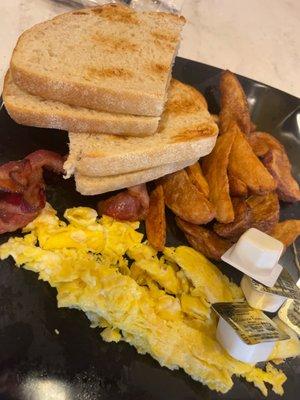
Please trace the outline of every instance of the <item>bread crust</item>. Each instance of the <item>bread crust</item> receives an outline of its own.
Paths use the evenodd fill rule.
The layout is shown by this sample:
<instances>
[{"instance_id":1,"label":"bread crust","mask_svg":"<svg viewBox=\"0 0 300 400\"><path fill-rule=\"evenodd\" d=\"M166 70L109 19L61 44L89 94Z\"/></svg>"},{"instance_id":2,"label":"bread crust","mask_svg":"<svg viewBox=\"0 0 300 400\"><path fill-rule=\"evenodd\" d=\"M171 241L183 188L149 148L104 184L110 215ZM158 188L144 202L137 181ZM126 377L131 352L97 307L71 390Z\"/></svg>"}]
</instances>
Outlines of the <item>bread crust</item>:
<instances>
[{"instance_id":1,"label":"bread crust","mask_svg":"<svg viewBox=\"0 0 300 400\"><path fill-rule=\"evenodd\" d=\"M97 112L84 108L74 108L67 106L60 102L44 101L43 99L25 92L18 88L11 79L8 71L4 81L3 98L5 106L10 116L19 124L33 126L43 128L50 128L76 132L88 132L97 134L101 133L119 135L135 136L140 137L149 136L155 133L157 129L159 121L159 117L147 117L101 112ZM33 101L37 104L34 108L30 106L28 99ZM38 106L40 101L44 108ZM49 105L46 109L44 105ZM53 108L57 105L60 107Z\"/></svg>"},{"instance_id":2,"label":"bread crust","mask_svg":"<svg viewBox=\"0 0 300 400\"><path fill-rule=\"evenodd\" d=\"M199 141L193 141L170 144L167 152L165 148L150 149L150 151L145 148L145 150L140 152L127 153L120 156L120 155L105 157L105 165L110 166L105 170L101 160L101 156L95 158L89 157L80 158L76 163L76 170L78 173L96 177L102 176L113 175L121 173L126 173L145 168L152 168L165 165L175 161L182 162L187 159L198 159L210 153L215 145L217 135L205 137Z\"/></svg>"},{"instance_id":3,"label":"bread crust","mask_svg":"<svg viewBox=\"0 0 300 400\"><path fill-rule=\"evenodd\" d=\"M132 186L151 181L184 168L195 163L196 159L190 159L183 162L176 162L144 170L137 171L126 174L122 174L113 176L101 177L91 177L75 173L76 190L83 195L96 195Z\"/></svg>"},{"instance_id":4,"label":"bread crust","mask_svg":"<svg viewBox=\"0 0 300 400\"><path fill-rule=\"evenodd\" d=\"M173 79L168 92L169 96L160 124L158 132L151 136L141 140L137 138L114 138L106 135L98 136L83 134L69 133L70 147L70 155L65 165L69 176L75 169L78 173L90 176L104 176L122 174L143 169L147 169L175 162L179 162L193 158L198 159L210 153L215 145L218 132L218 128L208 111L206 102L201 93L194 88Z\"/></svg>"},{"instance_id":5,"label":"bread crust","mask_svg":"<svg viewBox=\"0 0 300 400\"><path fill-rule=\"evenodd\" d=\"M162 113L165 99L150 93L140 93L123 89L122 94L108 89L95 87L89 84L83 84L80 82L74 82L66 80L55 79L41 73L35 73L34 76L23 68L15 64L12 57L10 68L14 82L23 89L34 95L75 106L79 106L101 111L147 116L159 117Z\"/></svg>"},{"instance_id":6,"label":"bread crust","mask_svg":"<svg viewBox=\"0 0 300 400\"><path fill-rule=\"evenodd\" d=\"M91 81L71 79L73 77L58 76L51 72L47 73L41 70L38 70L36 64L32 67L25 66L22 59L19 55L24 49L26 41L32 38L33 34L47 28L51 23L59 24L62 19L67 17L76 18L80 14L94 14L98 13L100 17L108 12L108 16L114 20L116 16L120 15L116 22L129 24L135 20L137 14L131 9L122 5L104 5L98 7L74 11L57 16L50 21L43 22L32 27L21 35L13 52L10 67L14 82L23 89L31 94L40 96L47 99L58 101L75 106L80 106L96 110L137 115L160 117L163 110L165 100L164 96L168 83L167 75L163 80L164 84L157 90L148 91L122 87L122 81L120 78L120 86L117 91L116 88L103 87L95 84ZM182 27L185 21L183 17L175 16L171 14L163 13L154 13L155 18L160 17L162 20L169 21ZM176 48L172 48L170 55L175 55ZM172 65L170 59L169 71L171 72ZM164 43L162 39L159 43ZM168 41L164 44L168 45Z\"/></svg>"}]
</instances>

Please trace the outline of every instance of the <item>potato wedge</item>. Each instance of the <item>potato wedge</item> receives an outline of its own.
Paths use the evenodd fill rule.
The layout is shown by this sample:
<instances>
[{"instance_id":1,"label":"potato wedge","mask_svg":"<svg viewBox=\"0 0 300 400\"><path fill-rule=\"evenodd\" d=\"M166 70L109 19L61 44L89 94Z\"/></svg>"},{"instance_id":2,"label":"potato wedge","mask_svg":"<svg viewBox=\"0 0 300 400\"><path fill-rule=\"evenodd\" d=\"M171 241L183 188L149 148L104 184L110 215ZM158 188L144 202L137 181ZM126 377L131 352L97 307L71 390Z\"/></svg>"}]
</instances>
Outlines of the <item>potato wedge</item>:
<instances>
[{"instance_id":1,"label":"potato wedge","mask_svg":"<svg viewBox=\"0 0 300 400\"><path fill-rule=\"evenodd\" d=\"M275 225L275 227L271 233L271 237L272 236L283 243L286 247L290 246L300 235L300 220L285 220L287 221L280 222Z\"/></svg>"},{"instance_id":2,"label":"potato wedge","mask_svg":"<svg viewBox=\"0 0 300 400\"><path fill-rule=\"evenodd\" d=\"M223 223L228 223L234 221L234 213L229 192L229 184L227 172L229 157L233 143L238 132L238 128L235 124L231 124L229 130L218 137L216 144L212 152L208 156L204 157L202 165L204 175L209 185L209 198L216 210L216 220Z\"/></svg>"},{"instance_id":3,"label":"potato wedge","mask_svg":"<svg viewBox=\"0 0 300 400\"><path fill-rule=\"evenodd\" d=\"M238 178L233 175L229 173L228 176L229 181L230 195L233 197L242 197L244 198L248 196L248 189L246 184Z\"/></svg>"},{"instance_id":4,"label":"potato wedge","mask_svg":"<svg viewBox=\"0 0 300 400\"><path fill-rule=\"evenodd\" d=\"M248 140L253 150L262 160L262 162L273 177L277 184L277 192L280 200L288 202L295 202L300 200L300 190L297 182L292 175L292 168L283 145L273 136L265 132L254 132L249 135Z\"/></svg>"},{"instance_id":5,"label":"potato wedge","mask_svg":"<svg viewBox=\"0 0 300 400\"><path fill-rule=\"evenodd\" d=\"M213 231L205 227L189 223L185 221L180 218L176 217L176 222L178 226L184 233L188 242L193 248L201 253L205 256L210 259L216 260L220 260L222 255L232 246L232 242L219 236Z\"/></svg>"},{"instance_id":6,"label":"potato wedge","mask_svg":"<svg viewBox=\"0 0 300 400\"><path fill-rule=\"evenodd\" d=\"M228 70L222 73L220 83L220 96L221 104L220 123L219 121L221 135L222 134L227 131L231 121L235 121L238 125L242 132L248 135L251 130L251 122L249 109L247 99L245 95L244 91L239 81L235 75Z\"/></svg>"},{"instance_id":7,"label":"potato wedge","mask_svg":"<svg viewBox=\"0 0 300 400\"><path fill-rule=\"evenodd\" d=\"M295 202L300 201L300 189L297 181L293 178L291 170L291 165L286 154L284 149L280 150L272 149L263 157L262 161L266 168L270 173L273 177L277 184L277 191L279 199L286 202Z\"/></svg>"},{"instance_id":8,"label":"potato wedge","mask_svg":"<svg viewBox=\"0 0 300 400\"><path fill-rule=\"evenodd\" d=\"M219 124L219 115L215 114L211 114L212 117L214 121L218 126Z\"/></svg>"},{"instance_id":9,"label":"potato wedge","mask_svg":"<svg viewBox=\"0 0 300 400\"><path fill-rule=\"evenodd\" d=\"M251 226L269 234L272 232L279 220L279 210L280 212L278 197L275 192L272 192L262 196L254 195L248 198L246 202L249 206L251 210Z\"/></svg>"},{"instance_id":10,"label":"potato wedge","mask_svg":"<svg viewBox=\"0 0 300 400\"><path fill-rule=\"evenodd\" d=\"M158 251L162 251L164 249L166 240L166 222L165 211L164 194L163 190L162 185L159 184L150 194L150 199L149 208L145 223L146 229L146 234L149 244Z\"/></svg>"},{"instance_id":11,"label":"potato wedge","mask_svg":"<svg viewBox=\"0 0 300 400\"><path fill-rule=\"evenodd\" d=\"M275 148L279 150L283 147L279 141L274 137L268 133L266 132L254 131L256 132L251 132L247 139L253 150L255 154L259 157L263 157L270 149Z\"/></svg>"},{"instance_id":12,"label":"potato wedge","mask_svg":"<svg viewBox=\"0 0 300 400\"><path fill-rule=\"evenodd\" d=\"M214 231L220 236L228 239L232 241L237 241L244 232L251 227L251 211L250 207L244 199L237 198L233 198L232 201L234 212L235 217L234 221L228 224L224 224L216 222L213 226Z\"/></svg>"},{"instance_id":13,"label":"potato wedge","mask_svg":"<svg viewBox=\"0 0 300 400\"><path fill-rule=\"evenodd\" d=\"M169 175L162 179L162 183L166 205L178 216L186 221L196 224L205 224L211 221L215 215L215 211L213 205L197 188L190 180L186 170L181 170Z\"/></svg>"},{"instance_id":14,"label":"potato wedge","mask_svg":"<svg viewBox=\"0 0 300 400\"><path fill-rule=\"evenodd\" d=\"M256 194L264 194L272 191L276 189L276 184L273 178L255 154L243 133L238 129L234 142L232 146L229 158L228 171L229 174L234 176L246 184L250 192Z\"/></svg>"},{"instance_id":15,"label":"potato wedge","mask_svg":"<svg viewBox=\"0 0 300 400\"><path fill-rule=\"evenodd\" d=\"M196 162L196 163L186 168L187 173L192 183L197 187L200 192L208 198L209 196L209 187L207 182L204 176L199 162Z\"/></svg>"},{"instance_id":16,"label":"potato wedge","mask_svg":"<svg viewBox=\"0 0 300 400\"><path fill-rule=\"evenodd\" d=\"M258 129L255 128L257 128L256 124L254 124L251 120L250 123L250 132L254 132Z\"/></svg>"}]
</instances>

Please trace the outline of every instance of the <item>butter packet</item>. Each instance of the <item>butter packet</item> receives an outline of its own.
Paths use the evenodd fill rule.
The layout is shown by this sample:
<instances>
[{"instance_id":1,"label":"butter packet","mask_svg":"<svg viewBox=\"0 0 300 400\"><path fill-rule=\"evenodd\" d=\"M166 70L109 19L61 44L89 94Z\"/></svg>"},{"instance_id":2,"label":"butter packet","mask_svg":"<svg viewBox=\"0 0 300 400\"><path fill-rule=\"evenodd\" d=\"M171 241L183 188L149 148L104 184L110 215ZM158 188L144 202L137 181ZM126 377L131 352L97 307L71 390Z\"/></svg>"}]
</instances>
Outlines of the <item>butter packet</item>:
<instances>
[{"instance_id":1,"label":"butter packet","mask_svg":"<svg viewBox=\"0 0 300 400\"><path fill-rule=\"evenodd\" d=\"M225 303L216 303L211 306L217 314L228 323L231 327L246 344L251 345L266 342L284 340L289 338L289 336L278 329L275 323L265 314L260 310L251 308L246 302L239 302L229 303L223 302Z\"/></svg>"}]
</instances>

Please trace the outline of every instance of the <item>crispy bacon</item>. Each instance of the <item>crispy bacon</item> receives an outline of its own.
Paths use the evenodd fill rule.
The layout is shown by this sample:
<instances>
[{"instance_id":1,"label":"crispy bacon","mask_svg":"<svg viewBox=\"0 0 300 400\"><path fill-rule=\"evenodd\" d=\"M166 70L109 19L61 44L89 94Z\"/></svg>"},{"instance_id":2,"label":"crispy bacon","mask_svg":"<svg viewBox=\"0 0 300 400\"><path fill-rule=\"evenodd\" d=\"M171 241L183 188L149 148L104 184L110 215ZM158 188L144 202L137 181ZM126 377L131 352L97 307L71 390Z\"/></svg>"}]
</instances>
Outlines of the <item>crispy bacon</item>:
<instances>
[{"instance_id":1,"label":"crispy bacon","mask_svg":"<svg viewBox=\"0 0 300 400\"><path fill-rule=\"evenodd\" d=\"M97 208L99 215L104 214L116 219L121 220L132 221L136 221L141 220L145 218L148 212L149 206L149 198L146 186L146 184L142 184L129 188L125 191L121 192L114 196L113 196L106 200L99 202Z\"/></svg>"},{"instance_id":2,"label":"crispy bacon","mask_svg":"<svg viewBox=\"0 0 300 400\"><path fill-rule=\"evenodd\" d=\"M11 232L23 227L35 218L41 209L45 206L46 200L44 185L42 168L45 167L58 173L63 171L63 157L56 153L44 150L39 150L27 156L24 160L16 161L11 161L0 166L0 233Z\"/></svg>"},{"instance_id":3,"label":"crispy bacon","mask_svg":"<svg viewBox=\"0 0 300 400\"><path fill-rule=\"evenodd\" d=\"M150 201L147 189L145 182L144 184L142 184L134 186L128 188L128 192L133 196L139 199L140 202L142 206L145 210L148 210Z\"/></svg>"},{"instance_id":4,"label":"crispy bacon","mask_svg":"<svg viewBox=\"0 0 300 400\"><path fill-rule=\"evenodd\" d=\"M0 166L0 191L14 193L22 193L28 184L28 180L32 171L32 168L29 160L24 159L19 161L11 161L7 163Z\"/></svg>"},{"instance_id":5,"label":"crispy bacon","mask_svg":"<svg viewBox=\"0 0 300 400\"><path fill-rule=\"evenodd\" d=\"M31 164L33 169L38 168L45 168L54 172L59 173L64 173L63 169L64 157L63 157L57 153L47 150L38 150L28 155L25 159L25 160L29 160Z\"/></svg>"},{"instance_id":6,"label":"crispy bacon","mask_svg":"<svg viewBox=\"0 0 300 400\"><path fill-rule=\"evenodd\" d=\"M33 220L38 214L39 210L32 211L30 206L24 200L21 194L10 194L5 193L0 195L0 233L12 232L18 229L18 228L23 227Z\"/></svg>"}]
</instances>

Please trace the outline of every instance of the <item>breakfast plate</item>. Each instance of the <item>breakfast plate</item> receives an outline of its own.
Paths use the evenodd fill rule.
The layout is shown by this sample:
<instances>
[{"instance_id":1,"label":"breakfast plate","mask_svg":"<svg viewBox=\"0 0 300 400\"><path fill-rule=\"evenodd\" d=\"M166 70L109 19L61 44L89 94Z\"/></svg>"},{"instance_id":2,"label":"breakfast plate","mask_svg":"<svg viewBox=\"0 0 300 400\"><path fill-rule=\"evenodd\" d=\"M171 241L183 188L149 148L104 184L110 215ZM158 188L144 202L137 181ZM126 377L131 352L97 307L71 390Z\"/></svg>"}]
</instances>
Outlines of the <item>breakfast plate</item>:
<instances>
[{"instance_id":1,"label":"breakfast plate","mask_svg":"<svg viewBox=\"0 0 300 400\"><path fill-rule=\"evenodd\" d=\"M76 310L57 309L55 290L45 283L37 280L32 272L10 267L13 263L11 258L1 262L0 275L0 400L19 399L65 400L74 399L141 399L145 400L174 399L257 399L264 398L258 390L246 382L235 378L235 385L226 395L219 394L194 381L182 371L171 371L162 367L148 355L141 355L125 343L107 343L102 340L97 329L90 329L90 324L84 314ZM252 116L259 130L270 132L283 143L293 166L293 173L296 179L300 180L299 152L300 148L300 102L297 98L263 84L243 77L238 77L246 93ZM47 149L67 154L67 132L28 127L15 124L2 107L0 114L1 137L0 142L0 163L23 158L34 150ZM211 114L219 112L218 86L221 69L177 57L173 72L174 77L197 88L206 96ZM54 174L46 173L47 191L47 200L57 210L61 217L66 208L81 205L95 207L100 198L105 198L109 195L95 196L81 196L75 189L73 179L66 180ZM287 360L280 368L286 373L288 379L284 386L284 399L293 399L300 388L300 359ZM167 245L177 245L186 243L183 235L176 226L171 213L168 213ZM291 246L284 255L281 262L296 280L299 274L295 260L296 249ZM281 208L281 219L300 219L300 206L286 203ZM242 275L227 265L218 263L223 272L238 282ZM5 233L0 240L2 244L10 235ZM267 398L278 398L272 391Z\"/></svg>"}]
</instances>

